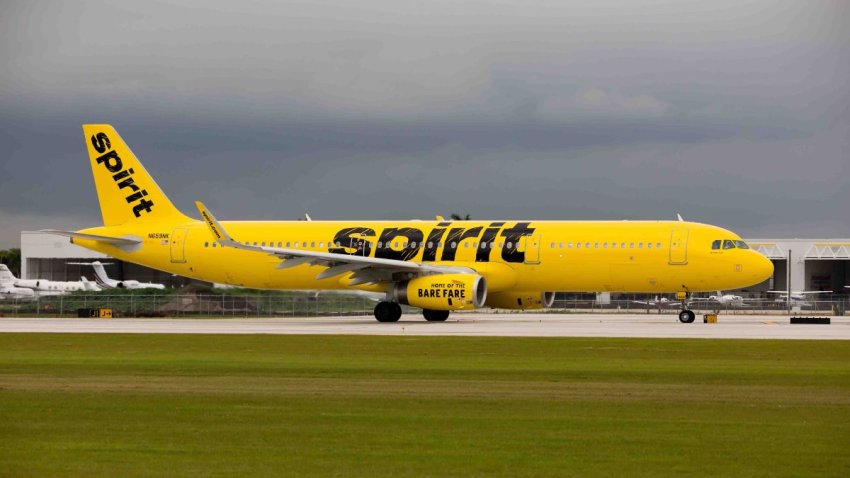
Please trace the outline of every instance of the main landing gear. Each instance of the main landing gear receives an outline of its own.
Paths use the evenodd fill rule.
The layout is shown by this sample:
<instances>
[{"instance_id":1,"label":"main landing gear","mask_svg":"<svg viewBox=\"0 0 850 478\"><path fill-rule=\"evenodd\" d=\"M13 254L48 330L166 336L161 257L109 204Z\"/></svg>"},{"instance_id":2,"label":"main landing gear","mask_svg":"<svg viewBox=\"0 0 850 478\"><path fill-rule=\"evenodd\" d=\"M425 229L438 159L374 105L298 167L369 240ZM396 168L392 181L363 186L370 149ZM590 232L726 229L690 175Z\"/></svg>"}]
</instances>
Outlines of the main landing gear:
<instances>
[{"instance_id":1,"label":"main landing gear","mask_svg":"<svg viewBox=\"0 0 850 478\"><path fill-rule=\"evenodd\" d=\"M380 322L396 322L401 318L402 312L401 306L397 303L393 302L382 301L377 304L374 310L375 318Z\"/></svg>"},{"instance_id":2,"label":"main landing gear","mask_svg":"<svg viewBox=\"0 0 850 478\"><path fill-rule=\"evenodd\" d=\"M423 315L426 321L442 322L447 320L450 314L450 311L435 310L427 309L423 309Z\"/></svg>"},{"instance_id":3,"label":"main landing gear","mask_svg":"<svg viewBox=\"0 0 850 478\"><path fill-rule=\"evenodd\" d=\"M380 322L396 322L401 318L402 312L401 306L397 302L382 301L377 304L374 310L374 317ZM441 322L447 320L450 314L450 311L423 309L423 315L426 321Z\"/></svg>"}]
</instances>

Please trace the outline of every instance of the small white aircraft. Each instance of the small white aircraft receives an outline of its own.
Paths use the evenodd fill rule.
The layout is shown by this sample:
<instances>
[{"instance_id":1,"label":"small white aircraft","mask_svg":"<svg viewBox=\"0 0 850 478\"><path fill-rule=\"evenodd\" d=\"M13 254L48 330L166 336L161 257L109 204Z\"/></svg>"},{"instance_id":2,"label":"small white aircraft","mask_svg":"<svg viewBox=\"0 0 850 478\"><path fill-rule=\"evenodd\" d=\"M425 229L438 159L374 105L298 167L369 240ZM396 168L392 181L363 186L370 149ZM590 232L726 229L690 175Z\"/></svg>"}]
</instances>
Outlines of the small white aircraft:
<instances>
[{"instance_id":1,"label":"small white aircraft","mask_svg":"<svg viewBox=\"0 0 850 478\"><path fill-rule=\"evenodd\" d=\"M717 291L717 295L711 295L706 298L695 298L694 301L706 301L715 302L721 306L730 307L748 307L746 302L751 299L746 299L741 296L732 294L723 294L722 291Z\"/></svg>"},{"instance_id":2,"label":"small white aircraft","mask_svg":"<svg viewBox=\"0 0 850 478\"><path fill-rule=\"evenodd\" d=\"M768 294L777 294L778 296L775 302L787 302L793 305L804 306L810 306L811 304L806 300L808 295L827 294L834 292L832 291L791 291L790 300L789 298L788 291L774 291L767 291Z\"/></svg>"},{"instance_id":3,"label":"small white aircraft","mask_svg":"<svg viewBox=\"0 0 850 478\"><path fill-rule=\"evenodd\" d=\"M95 279L98 286L103 289L123 288L126 289L165 289L165 285L160 283L141 282L134 280L125 280L121 281L109 278L105 270L104 266L112 263L102 263L99 261L91 262L70 262L67 264L76 265L89 265L93 267L95 274Z\"/></svg>"},{"instance_id":4,"label":"small white aircraft","mask_svg":"<svg viewBox=\"0 0 850 478\"><path fill-rule=\"evenodd\" d=\"M0 264L0 283L18 288L30 289L38 296L62 295L70 292L92 290L84 281L55 281L43 279L22 279L16 278L5 264Z\"/></svg>"},{"instance_id":5,"label":"small white aircraft","mask_svg":"<svg viewBox=\"0 0 850 478\"><path fill-rule=\"evenodd\" d=\"M33 300L35 297L35 293L32 289L17 287L13 284L15 279L5 264L0 269L0 300Z\"/></svg>"},{"instance_id":6,"label":"small white aircraft","mask_svg":"<svg viewBox=\"0 0 850 478\"><path fill-rule=\"evenodd\" d=\"M650 308L681 308L681 301L670 299L666 297L660 297L656 296L655 298L646 301L634 300L630 302L648 306Z\"/></svg>"}]
</instances>

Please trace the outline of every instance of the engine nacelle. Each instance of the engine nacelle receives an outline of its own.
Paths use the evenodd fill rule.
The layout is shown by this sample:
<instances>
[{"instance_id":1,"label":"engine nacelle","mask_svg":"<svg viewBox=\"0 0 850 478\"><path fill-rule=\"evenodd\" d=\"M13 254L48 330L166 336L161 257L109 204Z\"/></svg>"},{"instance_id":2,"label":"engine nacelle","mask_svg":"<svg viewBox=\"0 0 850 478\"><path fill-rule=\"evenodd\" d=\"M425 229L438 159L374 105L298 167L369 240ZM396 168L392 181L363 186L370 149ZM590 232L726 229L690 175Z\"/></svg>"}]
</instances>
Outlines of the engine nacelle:
<instances>
[{"instance_id":1,"label":"engine nacelle","mask_svg":"<svg viewBox=\"0 0 850 478\"><path fill-rule=\"evenodd\" d=\"M523 310L541 309L551 307L555 298L555 292L529 292L508 291L488 294L485 305L492 308Z\"/></svg>"},{"instance_id":2,"label":"engine nacelle","mask_svg":"<svg viewBox=\"0 0 850 478\"><path fill-rule=\"evenodd\" d=\"M421 277L397 283L393 289L393 297L397 302L425 309L438 310L469 310L482 307L487 296L486 280L477 274L439 274Z\"/></svg>"}]
</instances>

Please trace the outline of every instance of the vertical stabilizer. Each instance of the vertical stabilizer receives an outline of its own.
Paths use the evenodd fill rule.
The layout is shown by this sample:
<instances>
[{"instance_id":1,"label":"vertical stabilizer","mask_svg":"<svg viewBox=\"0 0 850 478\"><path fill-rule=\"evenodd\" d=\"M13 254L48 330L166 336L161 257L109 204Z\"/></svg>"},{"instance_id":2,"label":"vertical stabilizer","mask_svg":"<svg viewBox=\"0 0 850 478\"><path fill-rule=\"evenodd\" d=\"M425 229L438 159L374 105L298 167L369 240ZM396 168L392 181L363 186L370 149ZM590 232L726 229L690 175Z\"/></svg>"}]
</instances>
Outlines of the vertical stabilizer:
<instances>
[{"instance_id":1,"label":"vertical stabilizer","mask_svg":"<svg viewBox=\"0 0 850 478\"><path fill-rule=\"evenodd\" d=\"M115 226L136 221L153 220L167 222L182 222L190 219L179 212L165 195L122 139L111 125L88 125L82 125L104 224L106 226Z\"/></svg>"},{"instance_id":2,"label":"vertical stabilizer","mask_svg":"<svg viewBox=\"0 0 850 478\"><path fill-rule=\"evenodd\" d=\"M96 281L101 287L106 288L114 288L114 286L106 273L104 265L98 261L96 261L91 263L96 277Z\"/></svg>"},{"instance_id":3,"label":"vertical stabilizer","mask_svg":"<svg viewBox=\"0 0 850 478\"><path fill-rule=\"evenodd\" d=\"M6 264L0 264L0 285L10 285L14 283L16 279L15 277Z\"/></svg>"}]
</instances>

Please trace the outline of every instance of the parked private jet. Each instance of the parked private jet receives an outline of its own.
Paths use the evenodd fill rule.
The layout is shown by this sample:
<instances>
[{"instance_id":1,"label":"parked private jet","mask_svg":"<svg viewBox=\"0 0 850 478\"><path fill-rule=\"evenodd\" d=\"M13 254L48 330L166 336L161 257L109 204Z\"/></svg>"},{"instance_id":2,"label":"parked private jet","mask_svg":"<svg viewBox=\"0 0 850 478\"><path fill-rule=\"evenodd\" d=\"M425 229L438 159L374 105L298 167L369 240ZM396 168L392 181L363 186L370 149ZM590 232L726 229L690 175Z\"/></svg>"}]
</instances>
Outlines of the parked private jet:
<instances>
[{"instance_id":1,"label":"parked private jet","mask_svg":"<svg viewBox=\"0 0 850 478\"><path fill-rule=\"evenodd\" d=\"M776 302L787 302L791 304L803 307L809 306L812 304L807 300L807 296L821 294L830 294L834 291L791 291L790 300L788 295L788 291L772 291L767 291L768 294L774 294L778 295Z\"/></svg>"},{"instance_id":2,"label":"parked private jet","mask_svg":"<svg viewBox=\"0 0 850 478\"><path fill-rule=\"evenodd\" d=\"M135 280L118 280L109 278L104 266L112 263L102 263L99 261L91 262L73 262L67 264L80 265L88 265L93 267L95 274L95 279L98 286L103 289L112 289L117 288L122 289L165 289L165 285L160 283L142 282Z\"/></svg>"},{"instance_id":3,"label":"parked private jet","mask_svg":"<svg viewBox=\"0 0 850 478\"><path fill-rule=\"evenodd\" d=\"M37 296L48 296L65 294L70 292L83 291L99 291L100 289L90 282L85 280L77 281L55 281L43 279L17 279L5 264L0 264L0 283L10 285L16 288L30 289Z\"/></svg>"},{"instance_id":4,"label":"parked private jet","mask_svg":"<svg viewBox=\"0 0 850 478\"><path fill-rule=\"evenodd\" d=\"M695 298L694 301L703 301L714 302L721 306L734 308L739 307L749 307L746 303L749 299L746 299L739 295L729 294L723 294L722 291L717 291L717 295L711 295L706 298Z\"/></svg>"}]
</instances>

